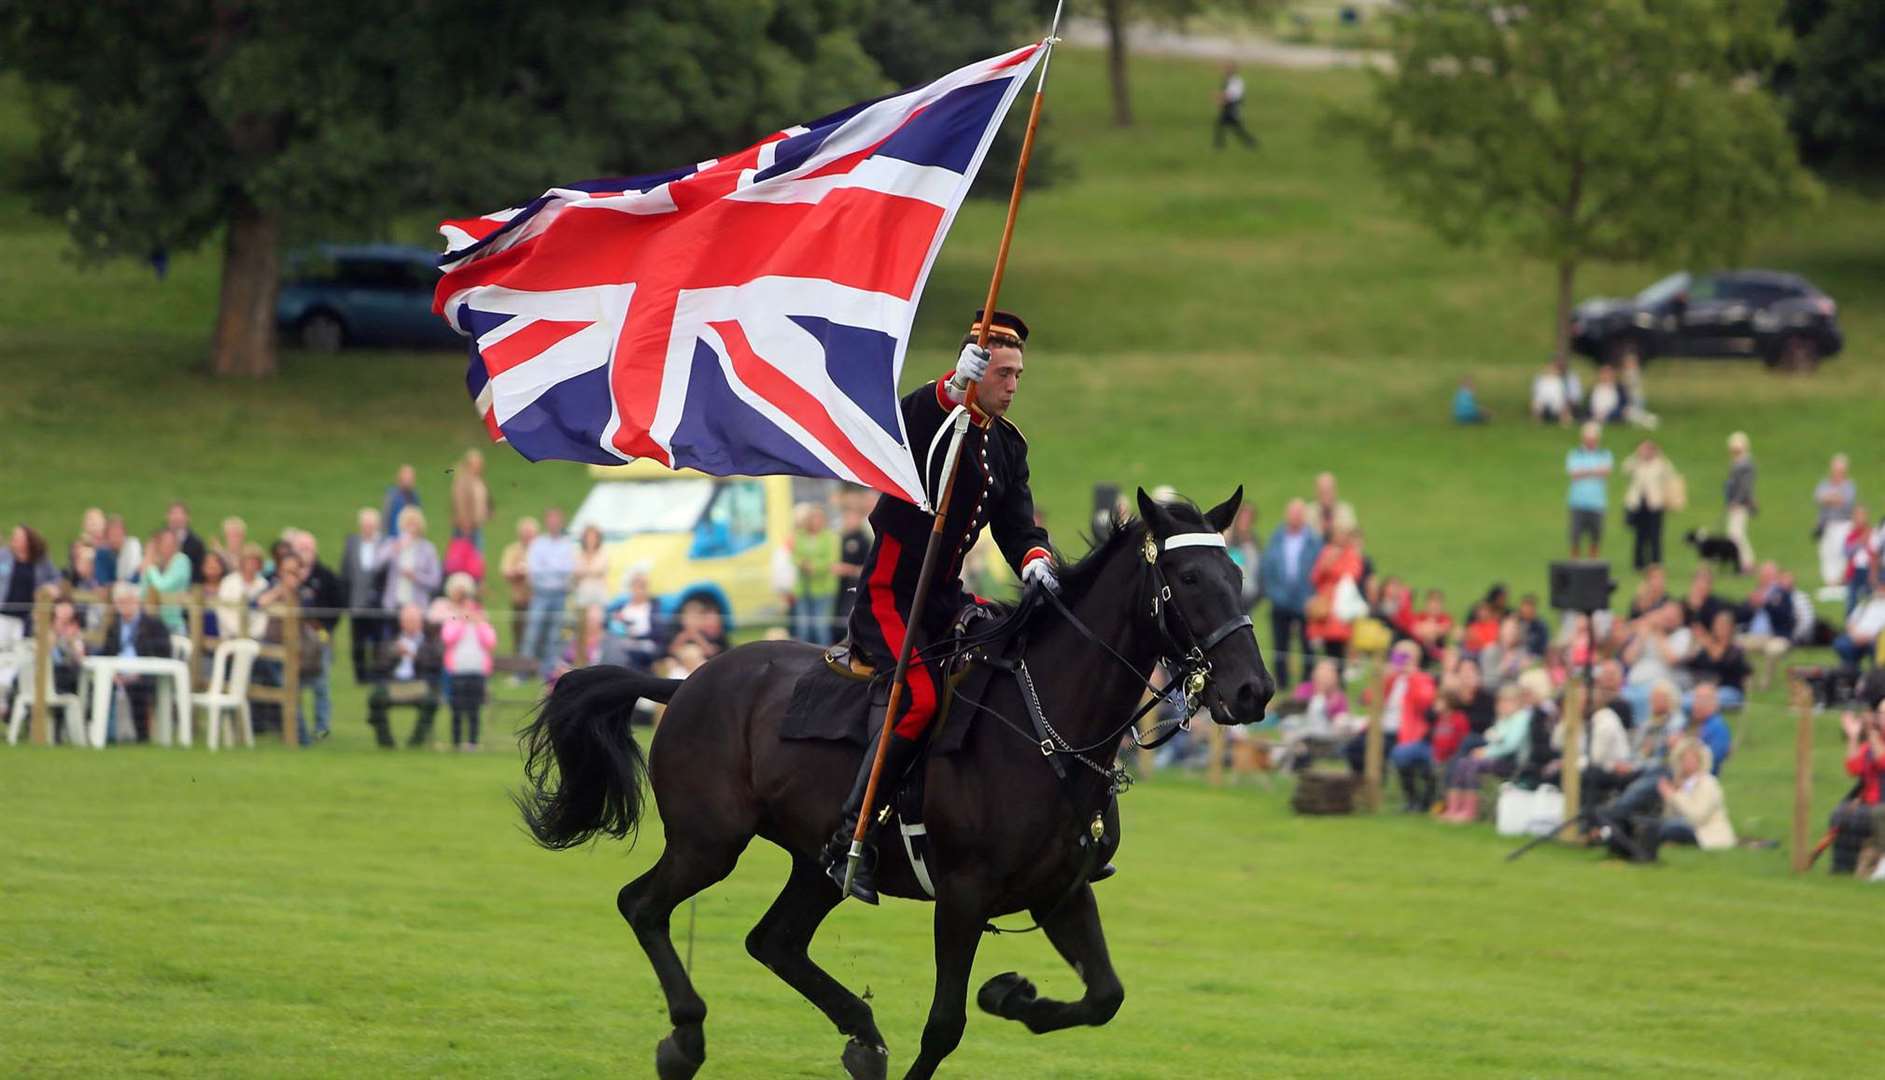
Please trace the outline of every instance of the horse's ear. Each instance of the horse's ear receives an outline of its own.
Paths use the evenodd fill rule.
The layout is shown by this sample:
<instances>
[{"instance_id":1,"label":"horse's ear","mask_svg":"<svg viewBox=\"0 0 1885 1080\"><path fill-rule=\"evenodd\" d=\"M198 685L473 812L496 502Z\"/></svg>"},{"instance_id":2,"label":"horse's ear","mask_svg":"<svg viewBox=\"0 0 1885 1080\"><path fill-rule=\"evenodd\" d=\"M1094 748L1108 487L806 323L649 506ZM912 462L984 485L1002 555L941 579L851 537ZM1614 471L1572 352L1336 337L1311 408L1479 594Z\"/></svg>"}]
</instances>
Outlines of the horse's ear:
<instances>
[{"instance_id":1,"label":"horse's ear","mask_svg":"<svg viewBox=\"0 0 1885 1080\"><path fill-rule=\"evenodd\" d=\"M1137 502L1141 518L1156 537L1167 530L1162 527L1165 517L1165 509L1150 497L1143 487L1138 487L1137 492Z\"/></svg>"},{"instance_id":2,"label":"horse's ear","mask_svg":"<svg viewBox=\"0 0 1885 1080\"><path fill-rule=\"evenodd\" d=\"M1227 530L1234 519L1243 497L1243 488L1241 484L1226 501L1206 512L1205 517L1214 530L1221 533Z\"/></svg>"}]
</instances>

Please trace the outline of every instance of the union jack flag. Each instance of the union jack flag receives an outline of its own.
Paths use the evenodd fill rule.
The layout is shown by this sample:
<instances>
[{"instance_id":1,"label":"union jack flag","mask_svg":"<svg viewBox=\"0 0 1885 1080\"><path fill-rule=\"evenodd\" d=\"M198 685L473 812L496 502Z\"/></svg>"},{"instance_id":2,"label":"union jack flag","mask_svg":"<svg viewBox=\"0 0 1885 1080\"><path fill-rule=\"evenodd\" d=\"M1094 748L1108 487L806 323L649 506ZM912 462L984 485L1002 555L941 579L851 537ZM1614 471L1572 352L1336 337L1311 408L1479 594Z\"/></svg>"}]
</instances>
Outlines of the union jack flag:
<instances>
[{"instance_id":1,"label":"union jack flag","mask_svg":"<svg viewBox=\"0 0 1885 1080\"><path fill-rule=\"evenodd\" d=\"M471 341L467 386L493 440L506 440L525 457L610 464L643 457L719 475L795 474L853 481L929 508L898 409L899 380L917 303L934 259L1001 120L1043 50L1040 42L960 69L937 81L772 134L737 154L650 176L600 180L553 188L523 206L439 226L448 243L434 309Z\"/></svg>"}]
</instances>

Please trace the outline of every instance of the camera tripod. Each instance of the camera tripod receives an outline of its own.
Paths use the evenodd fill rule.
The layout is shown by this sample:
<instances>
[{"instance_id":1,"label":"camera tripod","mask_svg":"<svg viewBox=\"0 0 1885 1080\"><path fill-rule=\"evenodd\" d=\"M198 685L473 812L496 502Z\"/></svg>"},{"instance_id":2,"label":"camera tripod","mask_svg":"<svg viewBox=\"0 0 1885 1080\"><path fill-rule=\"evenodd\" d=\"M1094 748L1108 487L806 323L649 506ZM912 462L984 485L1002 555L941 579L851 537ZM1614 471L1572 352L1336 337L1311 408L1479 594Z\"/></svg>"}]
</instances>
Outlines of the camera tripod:
<instances>
[{"instance_id":1,"label":"camera tripod","mask_svg":"<svg viewBox=\"0 0 1885 1080\"><path fill-rule=\"evenodd\" d=\"M1514 861L1540 845L1555 838L1570 826L1577 825L1586 831L1602 828L1608 829L1609 834L1607 839L1622 848L1632 862L1656 862L1654 855L1644 851L1627 829L1599 817L1599 808L1593 806L1565 819L1545 833L1531 839L1507 855L1506 862Z\"/></svg>"}]
</instances>

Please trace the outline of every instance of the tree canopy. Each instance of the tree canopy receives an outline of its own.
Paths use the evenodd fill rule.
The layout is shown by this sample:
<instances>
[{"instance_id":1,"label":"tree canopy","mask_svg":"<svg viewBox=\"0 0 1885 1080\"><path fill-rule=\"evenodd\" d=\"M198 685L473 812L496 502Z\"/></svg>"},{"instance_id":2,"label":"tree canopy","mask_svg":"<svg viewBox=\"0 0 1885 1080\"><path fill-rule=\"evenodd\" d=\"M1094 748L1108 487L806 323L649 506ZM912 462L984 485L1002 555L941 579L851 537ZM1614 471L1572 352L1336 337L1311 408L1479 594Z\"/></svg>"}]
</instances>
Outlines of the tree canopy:
<instances>
[{"instance_id":1,"label":"tree canopy","mask_svg":"<svg viewBox=\"0 0 1885 1080\"><path fill-rule=\"evenodd\" d=\"M1814 166L1877 180L1885 175L1885 11L1876 0L1789 0L1785 19L1799 39L1794 51L1776 74L1775 85L1788 104L1789 119L1805 159Z\"/></svg>"},{"instance_id":2,"label":"tree canopy","mask_svg":"<svg viewBox=\"0 0 1885 1080\"><path fill-rule=\"evenodd\" d=\"M1346 114L1339 123L1362 136L1385 181L1423 221L1459 244L1499 239L1558 268L1556 348L1564 354L1575 269L1585 260L1714 260L1735 258L1753 231L1813 197L1816 188L1798 162L1781 110L1759 81L1788 42L1773 0L1540 0L1512 6L1481 0L1405 0L1391 18L1393 69L1376 74L1372 108Z\"/></svg>"},{"instance_id":3,"label":"tree canopy","mask_svg":"<svg viewBox=\"0 0 1885 1080\"><path fill-rule=\"evenodd\" d=\"M130 5L73 4L65 0L18 0L0 9L0 61L20 72L31 95L41 143L26 172L39 210L65 220L82 258L147 258L223 240L225 273L210 368L217 374L263 376L275 371L274 309L282 244L303 237L360 239L410 215L488 210L531 197L553 183L599 175L640 173L724 152L771 130L941 73L976 50L1013 47L1037 33L1024 0L547 0L524 4L471 0L389 6L368 0L152 0Z\"/></svg>"}]
</instances>

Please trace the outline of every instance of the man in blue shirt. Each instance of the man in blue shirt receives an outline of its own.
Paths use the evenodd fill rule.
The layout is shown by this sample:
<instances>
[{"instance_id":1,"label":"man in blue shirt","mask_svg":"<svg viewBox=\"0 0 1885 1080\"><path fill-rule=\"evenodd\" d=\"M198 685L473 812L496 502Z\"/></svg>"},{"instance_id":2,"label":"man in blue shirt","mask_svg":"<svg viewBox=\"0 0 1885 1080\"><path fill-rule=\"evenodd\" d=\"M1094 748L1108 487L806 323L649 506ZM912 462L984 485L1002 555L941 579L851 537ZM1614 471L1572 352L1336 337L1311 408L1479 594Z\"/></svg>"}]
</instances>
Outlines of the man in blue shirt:
<instances>
[{"instance_id":1,"label":"man in blue shirt","mask_svg":"<svg viewBox=\"0 0 1885 1080\"><path fill-rule=\"evenodd\" d=\"M1613 469L1612 453L1598 445L1602 426L1592 420L1582 425L1580 445L1567 453L1565 469L1570 481L1568 496L1571 558L1598 558L1607 504L1607 480ZM1580 556L1580 539L1588 538L1588 556Z\"/></svg>"},{"instance_id":2,"label":"man in blue shirt","mask_svg":"<svg viewBox=\"0 0 1885 1080\"><path fill-rule=\"evenodd\" d=\"M1717 685L1711 682L1703 682L1695 686L1689 710L1693 726L1698 726L1698 737L1708 748L1712 757L1711 772L1718 776L1725 761L1732 752L1732 734L1721 710Z\"/></svg>"},{"instance_id":3,"label":"man in blue shirt","mask_svg":"<svg viewBox=\"0 0 1885 1080\"><path fill-rule=\"evenodd\" d=\"M1271 602L1272 647L1270 661L1279 687L1289 688L1289 659L1292 634L1300 641L1302 655L1306 658L1310 652L1306 629L1305 608L1313 591L1310 575L1322 545L1321 539L1307 525L1307 506L1302 499L1293 499L1286 506L1283 523L1274 531L1259 563L1262 592Z\"/></svg>"}]
</instances>

